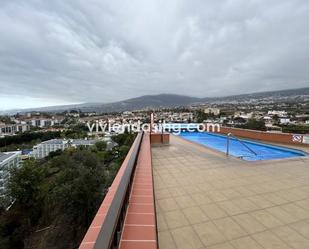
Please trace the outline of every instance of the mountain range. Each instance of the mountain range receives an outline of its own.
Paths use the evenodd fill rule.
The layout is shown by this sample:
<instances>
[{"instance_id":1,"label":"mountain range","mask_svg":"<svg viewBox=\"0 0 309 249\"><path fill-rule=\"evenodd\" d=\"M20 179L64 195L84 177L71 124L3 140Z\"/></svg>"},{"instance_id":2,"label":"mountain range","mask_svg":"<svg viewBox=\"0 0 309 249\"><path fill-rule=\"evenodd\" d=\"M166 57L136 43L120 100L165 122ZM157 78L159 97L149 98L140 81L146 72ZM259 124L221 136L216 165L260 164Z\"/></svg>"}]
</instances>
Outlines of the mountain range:
<instances>
[{"instance_id":1,"label":"mountain range","mask_svg":"<svg viewBox=\"0 0 309 249\"><path fill-rule=\"evenodd\" d=\"M70 110L80 110L86 112L114 112L129 111L143 109L182 107L184 107L195 104L225 103L233 103L267 101L272 101L276 102L285 101L307 101L309 98L309 87L305 88L297 89L292 89L276 91L262 92L229 96L221 97L212 97L200 98L180 95L172 94L146 95L121 101L109 103L88 103L72 105L55 106L6 111L6 113L29 112L33 111L48 112L58 112Z\"/></svg>"}]
</instances>

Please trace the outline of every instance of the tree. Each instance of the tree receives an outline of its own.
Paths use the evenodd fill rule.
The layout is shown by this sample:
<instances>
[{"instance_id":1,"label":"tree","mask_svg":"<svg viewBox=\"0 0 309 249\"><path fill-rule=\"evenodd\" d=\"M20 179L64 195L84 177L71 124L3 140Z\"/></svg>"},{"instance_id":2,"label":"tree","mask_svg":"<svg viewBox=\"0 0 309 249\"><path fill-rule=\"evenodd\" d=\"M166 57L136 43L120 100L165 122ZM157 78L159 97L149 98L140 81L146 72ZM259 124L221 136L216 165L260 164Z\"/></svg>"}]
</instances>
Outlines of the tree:
<instances>
[{"instance_id":1,"label":"tree","mask_svg":"<svg viewBox=\"0 0 309 249\"><path fill-rule=\"evenodd\" d=\"M248 122L242 125L237 126L237 127L242 128L255 130L266 131L266 129L265 122L263 120L249 119Z\"/></svg>"},{"instance_id":2,"label":"tree","mask_svg":"<svg viewBox=\"0 0 309 249\"><path fill-rule=\"evenodd\" d=\"M9 194L15 201L10 210L3 210L0 214L0 248L9 249L35 248L40 249L49 249L53 248L64 249L70 249L77 248L89 226L108 188L112 182L134 139L135 134L126 133L113 137L118 141L118 145L114 147L112 151L108 151L104 150L105 144L100 142L98 145L99 149L85 148L71 148L60 153L56 153L51 157L38 161L33 160L27 161L18 169L13 169L9 185ZM33 231L45 229L49 227L40 235Z\"/></svg>"},{"instance_id":3,"label":"tree","mask_svg":"<svg viewBox=\"0 0 309 249\"><path fill-rule=\"evenodd\" d=\"M295 125L289 124L291 125L284 125L280 126L282 127L282 132L287 133L291 133L308 134L309 132L309 126L305 125Z\"/></svg>"},{"instance_id":4,"label":"tree","mask_svg":"<svg viewBox=\"0 0 309 249\"><path fill-rule=\"evenodd\" d=\"M215 118L215 115L212 113L206 113L202 110L197 110L196 115L196 120L198 123L202 123L203 121L211 118L211 119Z\"/></svg>"},{"instance_id":5,"label":"tree","mask_svg":"<svg viewBox=\"0 0 309 249\"><path fill-rule=\"evenodd\" d=\"M27 214L32 224L36 222L40 213L41 204L40 193L40 185L44 176L42 169L38 165L38 161L30 160L23 163L25 164L20 168L13 168L11 171L11 178L9 183L8 190L9 194L12 199L16 200L16 205Z\"/></svg>"},{"instance_id":6,"label":"tree","mask_svg":"<svg viewBox=\"0 0 309 249\"><path fill-rule=\"evenodd\" d=\"M238 123L242 123L242 124L246 123L246 120L244 118L240 117L235 117L234 120L235 121Z\"/></svg>"},{"instance_id":7,"label":"tree","mask_svg":"<svg viewBox=\"0 0 309 249\"><path fill-rule=\"evenodd\" d=\"M276 113L273 117L273 119L276 125L277 124L279 123L279 117Z\"/></svg>"},{"instance_id":8,"label":"tree","mask_svg":"<svg viewBox=\"0 0 309 249\"><path fill-rule=\"evenodd\" d=\"M50 131L48 132L24 132L24 133L13 136L9 136L2 138L0 138L0 147L16 144L19 144L28 143L38 139L43 141L55 138L59 138L61 134L62 133L58 131L54 132Z\"/></svg>"},{"instance_id":9,"label":"tree","mask_svg":"<svg viewBox=\"0 0 309 249\"><path fill-rule=\"evenodd\" d=\"M100 142L96 142L95 145L98 151L105 151L107 147L107 146L106 142L102 141L98 141Z\"/></svg>"},{"instance_id":10,"label":"tree","mask_svg":"<svg viewBox=\"0 0 309 249\"><path fill-rule=\"evenodd\" d=\"M128 133L127 131L121 134L116 135L112 137L113 138L111 139L119 145L130 145L132 144L134 140L136 135L132 133Z\"/></svg>"}]
</instances>

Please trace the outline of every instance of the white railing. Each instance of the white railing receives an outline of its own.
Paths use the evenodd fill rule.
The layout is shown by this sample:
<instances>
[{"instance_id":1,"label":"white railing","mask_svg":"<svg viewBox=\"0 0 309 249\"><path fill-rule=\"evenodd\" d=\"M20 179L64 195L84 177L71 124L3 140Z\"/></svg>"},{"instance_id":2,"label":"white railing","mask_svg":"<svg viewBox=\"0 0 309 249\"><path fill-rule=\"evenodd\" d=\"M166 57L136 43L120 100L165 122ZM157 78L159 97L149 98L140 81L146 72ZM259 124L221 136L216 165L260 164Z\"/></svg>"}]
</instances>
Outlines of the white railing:
<instances>
[{"instance_id":1,"label":"white railing","mask_svg":"<svg viewBox=\"0 0 309 249\"><path fill-rule=\"evenodd\" d=\"M235 136L231 133L228 133L227 136L227 141L226 154L228 157L229 153L230 141L230 137L232 137L238 141L239 142L252 153L256 156L257 156L257 153L253 150L247 145L242 141Z\"/></svg>"}]
</instances>

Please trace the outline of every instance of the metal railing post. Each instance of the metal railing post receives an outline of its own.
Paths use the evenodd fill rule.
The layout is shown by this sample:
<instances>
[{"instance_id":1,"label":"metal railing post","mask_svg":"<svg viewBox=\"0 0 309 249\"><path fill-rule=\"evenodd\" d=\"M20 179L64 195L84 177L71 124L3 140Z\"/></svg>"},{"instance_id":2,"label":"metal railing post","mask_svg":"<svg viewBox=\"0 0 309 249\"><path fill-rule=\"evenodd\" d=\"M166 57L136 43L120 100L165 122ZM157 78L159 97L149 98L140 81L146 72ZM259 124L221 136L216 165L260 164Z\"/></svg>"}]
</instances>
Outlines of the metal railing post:
<instances>
[{"instance_id":1,"label":"metal railing post","mask_svg":"<svg viewBox=\"0 0 309 249\"><path fill-rule=\"evenodd\" d=\"M231 134L232 133L228 133L227 136L227 143L226 154L228 157L229 153L230 139Z\"/></svg>"},{"instance_id":2,"label":"metal railing post","mask_svg":"<svg viewBox=\"0 0 309 249\"><path fill-rule=\"evenodd\" d=\"M246 148L252 153L257 156L257 153L248 146L242 141L235 136L231 133L228 133L227 136L227 148L226 153L228 157L229 153L230 139L231 135L234 138L241 144Z\"/></svg>"}]
</instances>

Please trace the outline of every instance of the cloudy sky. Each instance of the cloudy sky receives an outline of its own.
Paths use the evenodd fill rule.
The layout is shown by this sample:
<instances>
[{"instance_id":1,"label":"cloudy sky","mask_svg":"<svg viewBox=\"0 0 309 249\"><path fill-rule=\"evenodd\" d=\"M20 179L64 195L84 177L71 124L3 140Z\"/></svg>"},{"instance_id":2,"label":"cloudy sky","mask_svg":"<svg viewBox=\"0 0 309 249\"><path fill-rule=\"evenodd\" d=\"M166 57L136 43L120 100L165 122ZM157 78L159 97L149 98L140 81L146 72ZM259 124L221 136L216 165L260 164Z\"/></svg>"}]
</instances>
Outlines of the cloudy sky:
<instances>
[{"instance_id":1,"label":"cloudy sky","mask_svg":"<svg viewBox=\"0 0 309 249\"><path fill-rule=\"evenodd\" d=\"M0 109L53 105L60 104L90 102L110 102L147 94L172 93L203 97L224 95L309 86L309 0L121 0L44 0L0 0Z\"/></svg>"}]
</instances>

